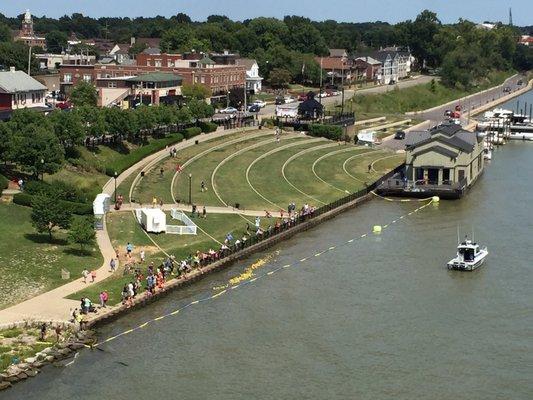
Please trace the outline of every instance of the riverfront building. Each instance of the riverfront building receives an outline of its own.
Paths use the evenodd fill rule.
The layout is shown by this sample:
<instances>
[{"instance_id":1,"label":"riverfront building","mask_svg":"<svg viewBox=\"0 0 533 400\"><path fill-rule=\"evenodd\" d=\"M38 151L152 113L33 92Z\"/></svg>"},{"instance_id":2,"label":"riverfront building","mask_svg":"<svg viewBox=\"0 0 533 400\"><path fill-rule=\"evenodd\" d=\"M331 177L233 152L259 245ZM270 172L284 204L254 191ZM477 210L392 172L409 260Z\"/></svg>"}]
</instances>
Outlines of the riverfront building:
<instances>
[{"instance_id":1,"label":"riverfront building","mask_svg":"<svg viewBox=\"0 0 533 400\"><path fill-rule=\"evenodd\" d=\"M383 195L400 195L418 197L427 197L437 195L446 198L460 198L470 186L474 184L483 171L484 167L483 140L476 133L465 130L459 125L450 123L437 126L427 131L410 133L407 138L405 169L398 174L381 185L377 190Z\"/></svg>"}]
</instances>

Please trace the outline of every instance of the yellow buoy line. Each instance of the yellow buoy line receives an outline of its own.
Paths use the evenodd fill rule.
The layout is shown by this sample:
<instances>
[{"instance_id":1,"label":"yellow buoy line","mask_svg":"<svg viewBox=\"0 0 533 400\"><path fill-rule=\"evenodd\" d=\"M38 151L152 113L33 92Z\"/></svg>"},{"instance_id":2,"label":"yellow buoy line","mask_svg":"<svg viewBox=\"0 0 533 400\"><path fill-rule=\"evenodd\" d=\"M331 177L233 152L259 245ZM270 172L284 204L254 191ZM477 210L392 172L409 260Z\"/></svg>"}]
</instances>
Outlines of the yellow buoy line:
<instances>
[{"instance_id":1,"label":"yellow buoy line","mask_svg":"<svg viewBox=\"0 0 533 400\"><path fill-rule=\"evenodd\" d=\"M158 321L173 316L190 307L219 297L241 287L253 283L259 279L271 276L285 269L299 265L315 257L319 257L336 249L353 243L357 240L362 239L371 235L371 233L365 233L339 244L333 245L325 249L307 257L302 258L291 263L282 266L259 275L255 275L251 272L266 263L260 260L253 265L257 268L250 268L244 273L239 276L249 278L244 281L240 278L230 281L228 285L220 287L224 289L216 293L200 299L192 301L173 311L151 319L137 326L110 337L102 341L86 347L93 348L117 339L123 336L134 332ZM436 197L426 199L427 203L406 214L403 215L393 220L388 224L382 226L378 225L373 226L372 233L379 234L385 229L409 216L419 212L433 203L438 203L440 198ZM267 261L271 259L273 255L269 255Z\"/></svg>"}]
</instances>

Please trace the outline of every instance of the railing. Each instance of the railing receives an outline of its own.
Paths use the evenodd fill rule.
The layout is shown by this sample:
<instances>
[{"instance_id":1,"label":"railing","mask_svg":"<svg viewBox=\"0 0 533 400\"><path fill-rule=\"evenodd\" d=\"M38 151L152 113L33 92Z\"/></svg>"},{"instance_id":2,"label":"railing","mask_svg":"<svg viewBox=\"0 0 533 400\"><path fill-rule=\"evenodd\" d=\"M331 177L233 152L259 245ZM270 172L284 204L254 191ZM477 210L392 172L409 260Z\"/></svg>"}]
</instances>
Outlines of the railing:
<instances>
[{"instance_id":1,"label":"railing","mask_svg":"<svg viewBox=\"0 0 533 400\"><path fill-rule=\"evenodd\" d=\"M389 189L403 189L407 191L415 189L434 190L436 189L441 190L462 190L467 184L466 178L456 182L449 180L445 180L440 183L436 181L423 180L404 180L400 177L393 177L384 181L379 187Z\"/></svg>"}]
</instances>

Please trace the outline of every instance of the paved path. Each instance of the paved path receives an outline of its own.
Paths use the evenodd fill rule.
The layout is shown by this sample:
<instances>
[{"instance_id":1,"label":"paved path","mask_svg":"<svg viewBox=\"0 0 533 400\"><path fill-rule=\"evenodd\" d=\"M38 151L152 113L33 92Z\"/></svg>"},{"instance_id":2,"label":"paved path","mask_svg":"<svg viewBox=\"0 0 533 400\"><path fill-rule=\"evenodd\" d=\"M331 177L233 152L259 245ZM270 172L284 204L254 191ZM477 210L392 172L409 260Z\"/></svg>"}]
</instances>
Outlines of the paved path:
<instances>
[{"instance_id":1,"label":"paved path","mask_svg":"<svg viewBox=\"0 0 533 400\"><path fill-rule=\"evenodd\" d=\"M64 322L69 320L72 310L79 306L79 301L66 299L66 297L91 285L91 283L84 284L81 276L80 278L47 292L8 308L0 310L0 325L30 320ZM116 255L104 222L104 229L96 232L97 243L104 259L102 266L97 270L95 284L110 276L109 265L110 259ZM192 139L180 142L174 146L179 150L194 145L195 141L203 142L218 137L229 135L239 131L252 130L254 128L241 128L232 130L220 130L207 134L203 134ZM129 168L117 177L117 186L137 170L146 166L155 160L164 158L169 153L166 148L145 158ZM114 191L114 178L110 178L103 188L103 192L112 195ZM261 215L264 216L264 210Z\"/></svg>"},{"instance_id":2,"label":"paved path","mask_svg":"<svg viewBox=\"0 0 533 400\"><path fill-rule=\"evenodd\" d=\"M279 216L279 209L275 210L255 210L237 209L230 206L226 207L220 206L206 206L206 211L207 215L212 214L232 214L248 216L254 216L265 217L267 211L276 217ZM191 211L191 206L187 204L163 204L163 206L156 206L164 211L169 211L173 209L189 212ZM128 204L124 204L120 210L112 210L113 213L122 212L130 212L140 207L138 205ZM198 210L202 212L201 206Z\"/></svg>"}]
</instances>

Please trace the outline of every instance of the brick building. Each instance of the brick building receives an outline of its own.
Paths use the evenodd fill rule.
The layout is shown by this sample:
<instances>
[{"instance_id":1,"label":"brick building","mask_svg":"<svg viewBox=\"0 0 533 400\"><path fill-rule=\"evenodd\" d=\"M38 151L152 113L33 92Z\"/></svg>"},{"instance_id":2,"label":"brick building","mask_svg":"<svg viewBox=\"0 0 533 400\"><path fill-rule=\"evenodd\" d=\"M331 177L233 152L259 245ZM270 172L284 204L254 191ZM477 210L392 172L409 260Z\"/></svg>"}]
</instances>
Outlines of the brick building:
<instances>
[{"instance_id":1,"label":"brick building","mask_svg":"<svg viewBox=\"0 0 533 400\"><path fill-rule=\"evenodd\" d=\"M21 41L31 47L39 47L45 49L46 47L46 41L45 37L36 35L34 31L33 20L30 12L27 9L22 22L21 29L14 39L17 41Z\"/></svg>"}]
</instances>

